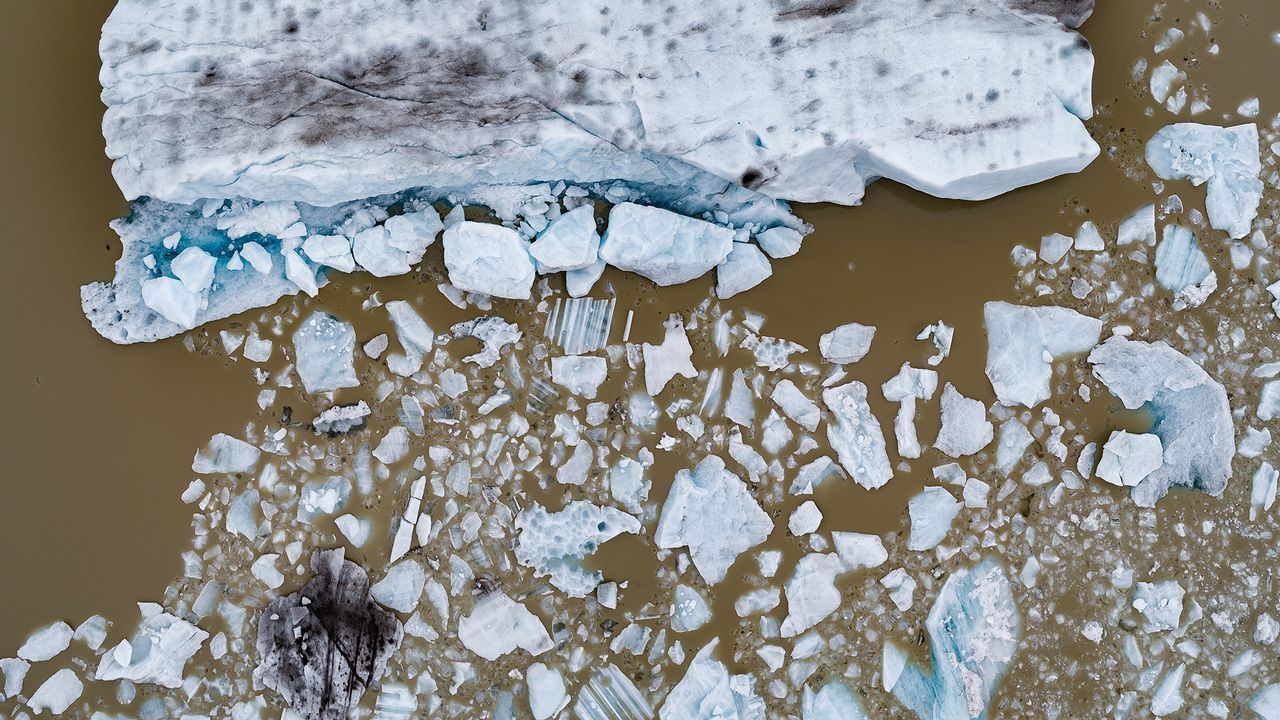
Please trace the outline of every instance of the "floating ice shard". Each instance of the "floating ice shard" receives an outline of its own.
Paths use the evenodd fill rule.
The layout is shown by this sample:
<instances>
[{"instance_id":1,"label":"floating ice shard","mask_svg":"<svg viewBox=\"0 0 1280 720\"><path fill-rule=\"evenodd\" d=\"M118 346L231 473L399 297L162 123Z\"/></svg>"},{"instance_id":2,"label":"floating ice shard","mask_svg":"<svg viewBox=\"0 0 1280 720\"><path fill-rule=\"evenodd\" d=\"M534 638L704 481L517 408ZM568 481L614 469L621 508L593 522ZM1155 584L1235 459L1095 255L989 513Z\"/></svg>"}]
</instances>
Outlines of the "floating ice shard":
<instances>
[{"instance_id":1,"label":"floating ice shard","mask_svg":"<svg viewBox=\"0 0 1280 720\"><path fill-rule=\"evenodd\" d=\"M1253 694L1248 701L1247 707L1256 714L1259 720L1280 720L1280 683L1274 683L1262 687Z\"/></svg>"},{"instance_id":2,"label":"floating ice shard","mask_svg":"<svg viewBox=\"0 0 1280 720\"><path fill-rule=\"evenodd\" d=\"M1191 230L1172 224L1166 226L1155 254L1156 277L1158 284L1175 294L1174 309L1180 309L1201 305L1217 287L1217 277Z\"/></svg>"},{"instance_id":3,"label":"floating ice shard","mask_svg":"<svg viewBox=\"0 0 1280 720\"><path fill-rule=\"evenodd\" d=\"M718 638L704 646L695 656L682 678L671 691L658 710L658 720L765 720L765 708L762 699L753 691L753 678L748 675L730 675L725 665L713 657Z\"/></svg>"},{"instance_id":4,"label":"floating ice shard","mask_svg":"<svg viewBox=\"0 0 1280 720\"><path fill-rule=\"evenodd\" d=\"M832 533L832 540L837 554L846 567L852 570L862 568L872 568L880 566L887 560L888 554L880 537L873 535L858 533L837 531Z\"/></svg>"},{"instance_id":5,"label":"floating ice shard","mask_svg":"<svg viewBox=\"0 0 1280 720\"><path fill-rule=\"evenodd\" d=\"M426 577L424 568L416 559L403 559L390 567L383 579L369 588L370 597L383 606L402 613L411 613L416 607L425 586Z\"/></svg>"},{"instance_id":6,"label":"floating ice shard","mask_svg":"<svg viewBox=\"0 0 1280 720\"><path fill-rule=\"evenodd\" d=\"M664 339L661 345L643 344L642 353L644 359L646 392L651 396L655 397L660 394L670 380L677 375L688 378L697 377L697 371L691 361L693 352L687 336L681 316L673 313L664 323Z\"/></svg>"},{"instance_id":7,"label":"floating ice shard","mask_svg":"<svg viewBox=\"0 0 1280 720\"><path fill-rule=\"evenodd\" d=\"M840 364L854 363L862 359L869 351L876 331L876 327L853 323L849 323L838 327L831 331L822 335L819 340L819 349L824 359L831 363Z\"/></svg>"},{"instance_id":8,"label":"floating ice shard","mask_svg":"<svg viewBox=\"0 0 1280 720\"><path fill-rule=\"evenodd\" d=\"M783 586L787 601L788 613L781 626L781 634L783 638L799 635L828 617L840 607L841 593L835 583L838 576L851 569L837 553L811 553L803 557L797 562L793 573Z\"/></svg>"},{"instance_id":9,"label":"floating ice shard","mask_svg":"<svg viewBox=\"0 0 1280 720\"><path fill-rule=\"evenodd\" d=\"M580 356L560 356L551 358L552 381L573 393L591 399L595 398L599 387L607 377L608 368L605 358L596 356Z\"/></svg>"},{"instance_id":10,"label":"floating ice shard","mask_svg":"<svg viewBox=\"0 0 1280 720\"><path fill-rule=\"evenodd\" d=\"M1094 374L1128 409L1149 408L1155 420L1151 430L1163 444L1163 464L1132 489L1131 498L1140 506L1151 507L1173 487L1187 487L1220 497L1231 474L1231 463L1235 453L1234 426L1225 389L1193 361L1162 342L1148 343L1115 336L1095 348L1088 357Z\"/></svg>"},{"instance_id":11,"label":"floating ice shard","mask_svg":"<svg viewBox=\"0 0 1280 720\"><path fill-rule=\"evenodd\" d=\"M461 618L458 624L458 639L467 648L486 660L494 660L519 648L536 657L552 649L553 643L542 622L522 604L516 602L499 590L481 592L477 597L471 613Z\"/></svg>"},{"instance_id":12,"label":"floating ice shard","mask_svg":"<svg viewBox=\"0 0 1280 720\"><path fill-rule=\"evenodd\" d=\"M564 679L558 671L548 667L540 661L529 666L526 676L530 709L535 720L546 720L556 714L568 701Z\"/></svg>"},{"instance_id":13,"label":"floating ice shard","mask_svg":"<svg viewBox=\"0 0 1280 720\"><path fill-rule=\"evenodd\" d=\"M663 286L687 282L703 275L726 259L732 250L734 233L731 229L655 207L622 202L610 211L607 228L600 246L600 257L612 266L639 274Z\"/></svg>"},{"instance_id":14,"label":"floating ice shard","mask_svg":"<svg viewBox=\"0 0 1280 720\"><path fill-rule=\"evenodd\" d=\"M529 250L537 265L538 272L543 274L588 268L597 262L600 239L596 229L596 221L593 206L584 205L569 212L552 221L530 246Z\"/></svg>"},{"instance_id":15,"label":"floating ice shard","mask_svg":"<svg viewBox=\"0 0 1280 720\"><path fill-rule=\"evenodd\" d=\"M821 412L817 404L804 395L790 379L782 379L774 388L770 397L783 411L786 416L807 430L812 431L816 430L821 417ZM735 374L735 391L741 375Z\"/></svg>"},{"instance_id":16,"label":"floating ice shard","mask_svg":"<svg viewBox=\"0 0 1280 720\"><path fill-rule=\"evenodd\" d=\"M725 468L724 461L716 456L708 456L692 470L682 469L678 471L662 508L654 539L659 548L689 547L694 564L707 582L712 585L719 583L740 554L764 541L773 529L773 521L760 507L740 478Z\"/></svg>"},{"instance_id":17,"label":"floating ice shard","mask_svg":"<svg viewBox=\"0 0 1280 720\"><path fill-rule=\"evenodd\" d=\"M1148 165L1163 179L1189 179L1196 186L1208 182L1206 207L1212 228L1226 231L1233 238L1241 238L1248 234L1258 209L1262 193L1260 152L1257 127L1252 123L1229 127L1212 126L1193 123L1178 123L1160 129L1147 144L1145 153Z\"/></svg>"},{"instance_id":18,"label":"floating ice shard","mask_svg":"<svg viewBox=\"0 0 1280 720\"><path fill-rule=\"evenodd\" d=\"M530 297L535 270L528 246L514 230L496 224L464 221L450 227L444 231L444 259L451 284L460 290L511 299L526 299Z\"/></svg>"},{"instance_id":19,"label":"floating ice shard","mask_svg":"<svg viewBox=\"0 0 1280 720\"><path fill-rule=\"evenodd\" d=\"M237 438L219 432L213 436L206 448L196 452L191 469L200 474L250 472L259 460L261 452L258 448Z\"/></svg>"},{"instance_id":20,"label":"floating ice shard","mask_svg":"<svg viewBox=\"0 0 1280 720\"><path fill-rule=\"evenodd\" d=\"M137 683L153 683L169 688L176 688L182 685L185 664L200 648L209 635L199 628L164 611L156 604L139 603L143 619L134 635L103 655L94 676L97 680L104 681L124 679Z\"/></svg>"},{"instance_id":21,"label":"floating ice shard","mask_svg":"<svg viewBox=\"0 0 1280 720\"><path fill-rule=\"evenodd\" d=\"M1180 626L1183 611L1185 591L1176 580L1167 580L1153 583L1137 582L1132 603L1133 607L1141 613L1147 621L1146 632L1173 630Z\"/></svg>"},{"instance_id":22,"label":"floating ice shard","mask_svg":"<svg viewBox=\"0 0 1280 720\"><path fill-rule=\"evenodd\" d=\"M1034 439L1023 423L1016 418L1010 418L1001 423L998 443L996 451L996 468L1007 477L1010 472L1022 459L1026 450Z\"/></svg>"},{"instance_id":23,"label":"floating ice shard","mask_svg":"<svg viewBox=\"0 0 1280 720\"><path fill-rule=\"evenodd\" d=\"M797 253L801 246L803 235L798 231L789 227L779 226L766 229L755 236L756 241L763 250L771 257L775 259L789 257Z\"/></svg>"},{"instance_id":24,"label":"floating ice shard","mask_svg":"<svg viewBox=\"0 0 1280 720\"><path fill-rule=\"evenodd\" d=\"M588 570L582 567L581 561L596 551L600 545L622 533L637 533L640 529L640 520L615 508L597 506L583 499L570 502L560 512L549 512L542 505L535 503L519 513L515 523L519 536L516 552L517 560L540 576L549 576L552 584L572 597L584 597L595 589L604 576L600 570Z\"/></svg>"},{"instance_id":25,"label":"floating ice shard","mask_svg":"<svg viewBox=\"0 0 1280 720\"><path fill-rule=\"evenodd\" d=\"M915 551L932 550L947 534L962 505L943 487L927 487L909 500L909 514L911 523L908 549Z\"/></svg>"},{"instance_id":26,"label":"floating ice shard","mask_svg":"<svg viewBox=\"0 0 1280 720\"><path fill-rule=\"evenodd\" d=\"M727 299L756 286L772 275L772 268L767 256L756 246L750 243L734 242L731 250L725 259L716 266L717 279L715 291L718 298Z\"/></svg>"},{"instance_id":27,"label":"floating ice shard","mask_svg":"<svg viewBox=\"0 0 1280 720\"><path fill-rule=\"evenodd\" d=\"M341 720L371 686L378 683L386 669L388 660L399 646L404 630L394 614L379 607L369 595L368 576L362 567L346 560L341 549L316 552L312 558L313 577L299 592L273 599L262 612L257 638L258 664L253 673L255 685L268 687L279 693L294 712L306 720Z\"/></svg>"},{"instance_id":28,"label":"floating ice shard","mask_svg":"<svg viewBox=\"0 0 1280 720\"><path fill-rule=\"evenodd\" d=\"M986 373L1000 402L1011 406L1017 404L1033 407L1050 397L1051 361L1070 353L1084 352L1097 344L1102 328L1102 322L1070 309L1052 306L1030 307L1001 302L989 302L984 305L984 315L988 344Z\"/></svg>"},{"instance_id":29,"label":"floating ice shard","mask_svg":"<svg viewBox=\"0 0 1280 720\"><path fill-rule=\"evenodd\" d=\"M980 401L968 398L959 393L950 382L944 388L941 399L942 424L934 446L951 457L960 457L975 454L988 445L993 437L993 426L987 418L987 409Z\"/></svg>"},{"instance_id":30,"label":"floating ice shard","mask_svg":"<svg viewBox=\"0 0 1280 720\"><path fill-rule=\"evenodd\" d=\"M1122 221L1119 227L1117 237L1117 246L1124 246L1134 243L1150 245L1155 243L1156 239L1155 210L1154 204L1149 203L1140 208Z\"/></svg>"},{"instance_id":31,"label":"floating ice shard","mask_svg":"<svg viewBox=\"0 0 1280 720\"><path fill-rule=\"evenodd\" d=\"M379 277L393 276L408 273L412 266L420 262L426 250L434 241L443 228L439 215L434 208L428 206L423 209L387 218L383 225L364 230L355 235L352 242L354 259L362 268Z\"/></svg>"},{"instance_id":32,"label":"floating ice shard","mask_svg":"<svg viewBox=\"0 0 1280 720\"><path fill-rule=\"evenodd\" d=\"M946 581L926 620L932 659L932 671L908 663L889 690L922 720L967 720L983 717L1000 678L1016 651L1020 622L1006 573L996 559L988 559L971 569L955 571Z\"/></svg>"},{"instance_id":33,"label":"floating ice shard","mask_svg":"<svg viewBox=\"0 0 1280 720\"><path fill-rule=\"evenodd\" d=\"M432 330L410 304L404 301L393 301L387 303L385 307L395 327L398 339L403 349L403 353L388 355L387 360L389 369L397 375L406 376L412 375L421 369L425 355L433 348L435 338Z\"/></svg>"},{"instance_id":34,"label":"floating ice shard","mask_svg":"<svg viewBox=\"0 0 1280 720\"><path fill-rule=\"evenodd\" d=\"M508 322L497 316L485 316L454 324L450 329L450 334L454 339L465 338L473 338L480 341L483 346L480 351L463 358L463 362L472 362L482 367L492 367L499 359L504 348L519 341L523 335L517 324Z\"/></svg>"},{"instance_id":35,"label":"floating ice shard","mask_svg":"<svg viewBox=\"0 0 1280 720\"><path fill-rule=\"evenodd\" d=\"M322 411L312 422L313 429L318 433L345 434L364 427L367 417L372 413L366 401L362 400L354 404L334 406Z\"/></svg>"},{"instance_id":36,"label":"floating ice shard","mask_svg":"<svg viewBox=\"0 0 1280 720\"><path fill-rule=\"evenodd\" d=\"M1121 430L1113 431L1103 448L1103 455L1096 468L1097 476L1114 485L1129 487L1135 486L1163 464L1163 450L1159 436L1150 433L1136 434Z\"/></svg>"},{"instance_id":37,"label":"floating ice shard","mask_svg":"<svg viewBox=\"0 0 1280 720\"><path fill-rule=\"evenodd\" d=\"M352 240L340 235L312 235L304 241L302 248L305 255L315 264L330 267L343 272L351 272L355 270L356 262L352 254Z\"/></svg>"},{"instance_id":38,"label":"floating ice shard","mask_svg":"<svg viewBox=\"0 0 1280 720\"><path fill-rule=\"evenodd\" d=\"M342 388L357 387L359 383L354 370L355 331L351 325L323 312L316 311L309 316L293 334L296 358L296 368L308 393L325 392Z\"/></svg>"},{"instance_id":39,"label":"floating ice shard","mask_svg":"<svg viewBox=\"0 0 1280 720\"><path fill-rule=\"evenodd\" d=\"M862 382L854 381L845 385L823 391L823 400L832 416L827 425L827 437L846 472L862 487L872 489L881 487L893 477L893 471L888 459L883 433L867 402L867 388Z\"/></svg>"},{"instance_id":40,"label":"floating ice shard","mask_svg":"<svg viewBox=\"0 0 1280 720\"><path fill-rule=\"evenodd\" d=\"M67 623L60 621L44 627L31 634L16 653L17 657L28 662L42 662L50 659L58 655L69 647L71 641L74 636L74 631Z\"/></svg>"},{"instance_id":41,"label":"floating ice shard","mask_svg":"<svg viewBox=\"0 0 1280 720\"><path fill-rule=\"evenodd\" d=\"M607 345L612 324L616 298L598 299L574 297L567 300L557 298L548 318L545 333L546 337L556 342L568 355L579 355L603 349Z\"/></svg>"},{"instance_id":42,"label":"floating ice shard","mask_svg":"<svg viewBox=\"0 0 1280 720\"><path fill-rule=\"evenodd\" d=\"M822 686L818 693L813 693L806 684L801 703L801 720L870 720L860 699L840 680L832 679Z\"/></svg>"},{"instance_id":43,"label":"floating ice shard","mask_svg":"<svg viewBox=\"0 0 1280 720\"><path fill-rule=\"evenodd\" d=\"M40 685L28 700L27 704L37 716L47 710L54 715L59 715L66 711L83 693L84 685L74 671L68 668L62 668L49 677L45 682Z\"/></svg>"},{"instance_id":44,"label":"floating ice shard","mask_svg":"<svg viewBox=\"0 0 1280 720\"><path fill-rule=\"evenodd\" d=\"M693 631L701 627L711 620L712 613L710 608L702 594L690 586L681 583L676 585L670 610L670 626L674 632L680 633Z\"/></svg>"},{"instance_id":45,"label":"floating ice shard","mask_svg":"<svg viewBox=\"0 0 1280 720\"><path fill-rule=\"evenodd\" d=\"M887 401L899 403L899 410L895 417L894 427L899 455L904 458L920 458L921 450L915 427L915 414L916 400L931 399L936 391L938 375L935 370L914 368L904 362L897 375L881 385L882 392Z\"/></svg>"},{"instance_id":46,"label":"floating ice shard","mask_svg":"<svg viewBox=\"0 0 1280 720\"><path fill-rule=\"evenodd\" d=\"M1277 484L1280 479L1280 470L1275 469L1269 462L1263 461L1252 475L1250 501L1250 520L1256 520L1259 515L1270 510L1275 501L1277 492Z\"/></svg>"}]
</instances>

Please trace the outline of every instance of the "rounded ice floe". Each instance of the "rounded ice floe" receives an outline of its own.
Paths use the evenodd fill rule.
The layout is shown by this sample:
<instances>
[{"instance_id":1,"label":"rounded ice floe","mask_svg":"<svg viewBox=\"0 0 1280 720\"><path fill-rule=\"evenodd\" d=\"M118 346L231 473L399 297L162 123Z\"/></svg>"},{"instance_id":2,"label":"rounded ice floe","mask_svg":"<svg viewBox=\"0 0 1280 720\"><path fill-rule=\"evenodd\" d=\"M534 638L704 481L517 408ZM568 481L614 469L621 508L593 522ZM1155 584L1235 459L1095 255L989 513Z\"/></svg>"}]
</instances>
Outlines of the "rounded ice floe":
<instances>
[{"instance_id":1,"label":"rounded ice floe","mask_svg":"<svg viewBox=\"0 0 1280 720\"><path fill-rule=\"evenodd\" d=\"M594 208L590 205L584 205L564 214L552 221L530 246L529 250L537 265L538 272L542 274L586 269L597 262L600 238L597 232Z\"/></svg>"},{"instance_id":2,"label":"rounded ice floe","mask_svg":"<svg viewBox=\"0 0 1280 720\"><path fill-rule=\"evenodd\" d=\"M1140 506L1151 507L1173 487L1193 488L1217 497L1221 495L1231 474L1231 463L1235 453L1234 426L1225 389L1193 361L1162 342L1142 342L1114 336L1093 350L1088 357L1094 375L1130 410L1148 407L1154 420L1151 430L1163 444L1163 464L1132 488L1131 498Z\"/></svg>"},{"instance_id":3,"label":"rounded ice floe","mask_svg":"<svg viewBox=\"0 0 1280 720\"><path fill-rule=\"evenodd\" d=\"M767 229L756 234L755 239L758 245L771 257L776 259L789 257L797 253L800 249L803 237L800 232L792 228L780 226Z\"/></svg>"},{"instance_id":4,"label":"rounded ice floe","mask_svg":"<svg viewBox=\"0 0 1280 720\"><path fill-rule=\"evenodd\" d=\"M758 285L772 275L772 268L766 255L754 244L735 242L729 254L716 268L717 277L715 293L721 299L727 299Z\"/></svg>"},{"instance_id":5,"label":"rounded ice floe","mask_svg":"<svg viewBox=\"0 0 1280 720\"><path fill-rule=\"evenodd\" d=\"M359 382L354 369L355 332L351 325L321 311L314 311L293 334L296 369L308 393L316 393L357 386Z\"/></svg>"},{"instance_id":6,"label":"rounded ice floe","mask_svg":"<svg viewBox=\"0 0 1280 720\"><path fill-rule=\"evenodd\" d=\"M496 224L462 221L445 230L443 238L444 246L444 258L450 282L460 290L511 299L529 299L535 274L534 265L527 245L514 230Z\"/></svg>"},{"instance_id":7,"label":"rounded ice floe","mask_svg":"<svg viewBox=\"0 0 1280 720\"><path fill-rule=\"evenodd\" d=\"M1067 308L1051 306L1031 307L1001 302L988 302L983 306L988 345L986 373L1000 402L1011 406L1017 404L1032 407L1049 398L1052 361L1067 354L1084 352L1097 344L1102 328L1101 321Z\"/></svg>"},{"instance_id":8,"label":"rounded ice floe","mask_svg":"<svg viewBox=\"0 0 1280 720\"><path fill-rule=\"evenodd\" d=\"M600 257L613 267L639 274L663 286L680 284L702 276L726 259L733 248L734 232L728 228L659 208L622 202L610 211L607 228L600 246Z\"/></svg>"}]
</instances>

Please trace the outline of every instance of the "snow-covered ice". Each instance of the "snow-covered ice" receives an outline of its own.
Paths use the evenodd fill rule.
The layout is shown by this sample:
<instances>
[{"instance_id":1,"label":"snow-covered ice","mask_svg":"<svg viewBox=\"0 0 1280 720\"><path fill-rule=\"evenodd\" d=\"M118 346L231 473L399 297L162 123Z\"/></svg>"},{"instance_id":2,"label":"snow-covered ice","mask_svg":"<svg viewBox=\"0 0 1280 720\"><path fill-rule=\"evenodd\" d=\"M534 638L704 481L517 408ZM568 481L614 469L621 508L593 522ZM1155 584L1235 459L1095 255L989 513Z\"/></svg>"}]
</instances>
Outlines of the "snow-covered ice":
<instances>
[{"instance_id":1,"label":"snow-covered ice","mask_svg":"<svg viewBox=\"0 0 1280 720\"><path fill-rule=\"evenodd\" d=\"M1134 487L1163 464L1163 450L1159 436L1148 433L1136 434L1121 430L1113 431L1103 447L1103 454L1096 468L1097 476L1114 485L1129 487Z\"/></svg>"},{"instance_id":2,"label":"snow-covered ice","mask_svg":"<svg viewBox=\"0 0 1280 720\"><path fill-rule=\"evenodd\" d=\"M477 598L471 612L460 619L458 625L458 639L468 649L487 660L494 660L508 653L521 649L536 657L552 649L553 643L542 622L522 604L514 601L500 590L484 594Z\"/></svg>"},{"instance_id":3,"label":"snow-covered ice","mask_svg":"<svg viewBox=\"0 0 1280 720\"><path fill-rule=\"evenodd\" d=\"M712 640L697 653L681 679L670 692L658 710L658 720L764 720L764 701L755 693L750 675L730 675L725 665L713 657L718 640Z\"/></svg>"},{"instance_id":4,"label":"snow-covered ice","mask_svg":"<svg viewBox=\"0 0 1280 720\"><path fill-rule=\"evenodd\" d=\"M129 640L124 640L103 655L94 675L99 681L126 679L136 683L154 683L169 688L177 688L182 684L185 665L209 636L207 632L165 611L156 604L139 603L143 618L138 629Z\"/></svg>"}]
</instances>

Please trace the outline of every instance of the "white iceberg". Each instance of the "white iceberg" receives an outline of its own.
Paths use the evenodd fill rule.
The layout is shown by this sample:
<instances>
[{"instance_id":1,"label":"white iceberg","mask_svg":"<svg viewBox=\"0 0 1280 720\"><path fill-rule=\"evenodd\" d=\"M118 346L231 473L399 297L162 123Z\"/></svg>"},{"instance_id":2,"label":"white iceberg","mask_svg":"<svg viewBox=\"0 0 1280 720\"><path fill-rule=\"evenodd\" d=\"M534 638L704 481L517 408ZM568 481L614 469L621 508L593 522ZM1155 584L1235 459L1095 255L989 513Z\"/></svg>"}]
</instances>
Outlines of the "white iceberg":
<instances>
[{"instance_id":1,"label":"white iceberg","mask_svg":"<svg viewBox=\"0 0 1280 720\"><path fill-rule=\"evenodd\" d=\"M542 622L522 604L515 602L500 590L481 594L476 600L471 613L460 618L458 625L458 639L468 649L487 660L494 660L517 649L521 649L536 657L552 649L553 643Z\"/></svg>"},{"instance_id":2,"label":"white iceberg","mask_svg":"<svg viewBox=\"0 0 1280 720\"><path fill-rule=\"evenodd\" d=\"M722 299L727 299L756 286L772 275L772 268L768 258L757 246L749 243L734 242L731 250L725 259L716 266L716 296Z\"/></svg>"},{"instance_id":3,"label":"white iceberg","mask_svg":"<svg viewBox=\"0 0 1280 720\"><path fill-rule=\"evenodd\" d=\"M1103 447L1103 455L1096 468L1096 472L1099 477L1111 484L1124 487L1133 487L1163 465L1163 449L1159 437L1149 433L1137 434L1120 430L1113 431Z\"/></svg>"},{"instance_id":4,"label":"white iceberg","mask_svg":"<svg viewBox=\"0 0 1280 720\"><path fill-rule=\"evenodd\" d=\"M588 204L577 208L554 219L529 247L530 254L536 262L538 272L544 274L565 271L581 270L592 266L597 263L600 241L593 207Z\"/></svg>"},{"instance_id":5,"label":"white iceberg","mask_svg":"<svg viewBox=\"0 0 1280 720\"><path fill-rule=\"evenodd\" d=\"M296 369L308 393L317 393L358 386L359 382L354 369L354 355L356 340L354 328L349 324L321 311L316 311L309 316L293 334Z\"/></svg>"},{"instance_id":6,"label":"white iceberg","mask_svg":"<svg viewBox=\"0 0 1280 720\"><path fill-rule=\"evenodd\" d=\"M732 250L734 233L731 229L659 208L622 202L610 211L607 228L600 245L600 257L613 267L637 273L663 286L678 284L700 277L725 260Z\"/></svg>"},{"instance_id":7,"label":"white iceberg","mask_svg":"<svg viewBox=\"0 0 1280 720\"><path fill-rule=\"evenodd\" d=\"M725 665L713 657L718 640L712 640L697 653L682 678L670 692L658 710L658 720L765 720L765 708L762 699L754 692L752 678L748 675L730 675Z\"/></svg>"},{"instance_id":8,"label":"white iceberg","mask_svg":"<svg viewBox=\"0 0 1280 720\"><path fill-rule=\"evenodd\" d=\"M987 419L987 410L981 401L968 398L957 391L951 383L946 383L941 398L941 427L934 446L951 457L956 458L977 453L989 444L993 438L994 430L992 423Z\"/></svg>"},{"instance_id":9,"label":"white iceberg","mask_svg":"<svg viewBox=\"0 0 1280 720\"><path fill-rule=\"evenodd\" d=\"M869 351L876 331L876 327L853 323L839 326L833 330L822 335L819 340L819 349L824 359L831 363L840 364L854 363L862 359Z\"/></svg>"},{"instance_id":10,"label":"white iceberg","mask_svg":"<svg viewBox=\"0 0 1280 720\"><path fill-rule=\"evenodd\" d=\"M844 385L823 391L823 400L832 416L827 425L827 437L845 471L862 487L872 489L881 487L893 477L893 470L888 459L883 433L867 402L867 387L860 382L854 381Z\"/></svg>"},{"instance_id":11,"label":"white iceberg","mask_svg":"<svg viewBox=\"0 0 1280 720\"><path fill-rule=\"evenodd\" d=\"M677 375L687 378L697 377L697 371L692 362L692 347L689 342L682 319L678 314L672 314L664 324L664 339L661 345L643 344L642 349L646 390L650 396L655 397L660 394L670 380Z\"/></svg>"},{"instance_id":12,"label":"white iceberg","mask_svg":"<svg viewBox=\"0 0 1280 720\"><path fill-rule=\"evenodd\" d=\"M928 486L909 500L910 533L907 548L914 551L922 551L931 549L938 545L948 533L962 505L943 487Z\"/></svg>"},{"instance_id":13,"label":"white iceberg","mask_svg":"<svg viewBox=\"0 0 1280 720\"><path fill-rule=\"evenodd\" d=\"M445 262L450 283L460 290L509 299L529 299L535 274L534 264L527 244L514 230L496 224L464 221L445 229L443 237Z\"/></svg>"}]
</instances>

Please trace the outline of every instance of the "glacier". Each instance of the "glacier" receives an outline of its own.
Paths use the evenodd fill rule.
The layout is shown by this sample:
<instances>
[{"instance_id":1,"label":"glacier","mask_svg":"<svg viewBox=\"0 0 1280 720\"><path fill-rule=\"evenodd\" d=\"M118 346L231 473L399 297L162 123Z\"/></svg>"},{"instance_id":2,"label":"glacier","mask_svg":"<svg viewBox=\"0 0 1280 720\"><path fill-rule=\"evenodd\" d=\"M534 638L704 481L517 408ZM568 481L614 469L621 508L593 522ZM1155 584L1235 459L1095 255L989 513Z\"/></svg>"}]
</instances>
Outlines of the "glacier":
<instances>
[{"instance_id":1,"label":"glacier","mask_svg":"<svg viewBox=\"0 0 1280 720\"><path fill-rule=\"evenodd\" d=\"M125 245L113 281L82 287L82 307L99 333L120 344L159 339L302 291L315 295L335 272L401 273L420 258L443 225L430 207L485 207L526 242L587 202L660 208L750 239L775 258L793 253L810 227L792 214L787 201L859 203L869 182L885 177L939 197L979 200L1085 167L1099 152L1082 121L1092 116L1093 55L1076 29L1092 11L1093 0L903 0L851 3L802 0L700 3L656 23L648 7L536 1L490 8L479 17L459 12L422 13L396 0L318 3L302 14L250 3L212 6L197 0L123 0L108 17L99 44L106 149L130 212L113 225ZM498 288L521 297L530 259L525 254ZM568 269L571 290L581 295L605 265ZM569 32L560 19L567 14L579 19ZM522 254L504 240L503 257Z\"/></svg>"}]
</instances>

